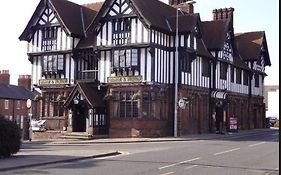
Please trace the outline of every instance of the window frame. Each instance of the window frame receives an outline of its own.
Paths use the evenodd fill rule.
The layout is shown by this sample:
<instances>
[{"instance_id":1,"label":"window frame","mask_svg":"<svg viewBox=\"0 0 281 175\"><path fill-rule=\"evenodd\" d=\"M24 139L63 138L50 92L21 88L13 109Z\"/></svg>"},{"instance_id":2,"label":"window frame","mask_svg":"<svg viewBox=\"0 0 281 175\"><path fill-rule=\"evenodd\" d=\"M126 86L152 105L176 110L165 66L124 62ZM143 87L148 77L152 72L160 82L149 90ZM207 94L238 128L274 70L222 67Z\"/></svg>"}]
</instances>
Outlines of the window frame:
<instances>
[{"instance_id":1,"label":"window frame","mask_svg":"<svg viewBox=\"0 0 281 175\"><path fill-rule=\"evenodd\" d=\"M210 77L210 69L209 60L202 58L202 76L209 77Z\"/></svg>"},{"instance_id":2,"label":"window frame","mask_svg":"<svg viewBox=\"0 0 281 175\"><path fill-rule=\"evenodd\" d=\"M243 74L243 85L244 85L248 86L249 84L249 76L248 71L247 73L244 69Z\"/></svg>"},{"instance_id":3,"label":"window frame","mask_svg":"<svg viewBox=\"0 0 281 175\"><path fill-rule=\"evenodd\" d=\"M42 62L42 74L46 75L47 74L63 74L65 71L65 61L66 63L65 56L66 58L65 54L45 54L41 56Z\"/></svg>"},{"instance_id":4,"label":"window frame","mask_svg":"<svg viewBox=\"0 0 281 175\"><path fill-rule=\"evenodd\" d=\"M57 48L57 35L59 26L47 26L43 27L41 31L42 31L42 45L41 47L42 51L49 51L56 50Z\"/></svg>"},{"instance_id":5,"label":"window frame","mask_svg":"<svg viewBox=\"0 0 281 175\"><path fill-rule=\"evenodd\" d=\"M220 79L227 80L227 76L228 64L224 62L220 62Z\"/></svg>"},{"instance_id":6,"label":"window frame","mask_svg":"<svg viewBox=\"0 0 281 175\"><path fill-rule=\"evenodd\" d=\"M113 110L113 117L116 118L131 119L135 118L139 118L139 99L131 99L132 95L139 92L136 91L115 91L112 93L114 97L114 101L113 103L114 107L112 107L116 110Z\"/></svg>"},{"instance_id":7,"label":"window frame","mask_svg":"<svg viewBox=\"0 0 281 175\"><path fill-rule=\"evenodd\" d=\"M261 87L259 85L259 74L257 73L254 74L255 82L255 87L257 88Z\"/></svg>"},{"instance_id":8,"label":"window frame","mask_svg":"<svg viewBox=\"0 0 281 175\"><path fill-rule=\"evenodd\" d=\"M9 108L9 100L4 100L4 109L8 110Z\"/></svg>"},{"instance_id":9,"label":"window frame","mask_svg":"<svg viewBox=\"0 0 281 175\"><path fill-rule=\"evenodd\" d=\"M242 84L242 80L241 82L242 78L242 70L238 68L236 68L236 84Z\"/></svg>"},{"instance_id":10,"label":"window frame","mask_svg":"<svg viewBox=\"0 0 281 175\"><path fill-rule=\"evenodd\" d=\"M130 41L131 35L131 30L132 18L128 17L124 18L120 18L114 19L112 21L112 43L115 45L120 45L127 44L131 43L131 39Z\"/></svg>"},{"instance_id":11,"label":"window frame","mask_svg":"<svg viewBox=\"0 0 281 175\"><path fill-rule=\"evenodd\" d=\"M140 57L140 53L139 49L135 48L124 48L122 49L117 49L112 51L112 65L113 69L117 69L130 68L134 69L139 68ZM122 64L121 62L122 60ZM122 53L123 52L125 53ZM129 53L131 54L128 54Z\"/></svg>"}]
</instances>

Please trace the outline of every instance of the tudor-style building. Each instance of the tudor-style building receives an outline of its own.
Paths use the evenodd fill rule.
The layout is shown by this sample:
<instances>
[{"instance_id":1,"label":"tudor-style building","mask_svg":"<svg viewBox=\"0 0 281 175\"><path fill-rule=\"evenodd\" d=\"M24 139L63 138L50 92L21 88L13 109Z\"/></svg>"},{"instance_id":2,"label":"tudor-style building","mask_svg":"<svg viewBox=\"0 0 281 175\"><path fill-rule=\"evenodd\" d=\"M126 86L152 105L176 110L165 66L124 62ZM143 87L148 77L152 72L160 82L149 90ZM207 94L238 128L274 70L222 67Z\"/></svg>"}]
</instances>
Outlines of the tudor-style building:
<instances>
[{"instance_id":1,"label":"tudor-style building","mask_svg":"<svg viewBox=\"0 0 281 175\"><path fill-rule=\"evenodd\" d=\"M233 27L234 8L217 9L213 11L214 21L201 22L200 15L193 12L193 3L186 0L178 1L169 1L169 6L157 0L106 0L102 3L78 5L65 0L41 0L20 39L28 41L28 55L32 65L33 85L41 90L43 96L42 117L46 119L50 126L57 126L61 128L60 123L67 127L67 132L82 132L90 136L99 135L108 135L112 137L144 137L173 135L175 118L174 114L175 82L178 86L177 98L183 103L177 109L177 130L180 135L192 133L202 133L232 129L229 124L233 118L238 120L238 129L263 128L264 110L262 86L265 75L264 69L258 69L270 64L264 32L260 49L253 49L251 53L244 51L254 41L242 35L235 35Z\"/></svg>"}]
</instances>

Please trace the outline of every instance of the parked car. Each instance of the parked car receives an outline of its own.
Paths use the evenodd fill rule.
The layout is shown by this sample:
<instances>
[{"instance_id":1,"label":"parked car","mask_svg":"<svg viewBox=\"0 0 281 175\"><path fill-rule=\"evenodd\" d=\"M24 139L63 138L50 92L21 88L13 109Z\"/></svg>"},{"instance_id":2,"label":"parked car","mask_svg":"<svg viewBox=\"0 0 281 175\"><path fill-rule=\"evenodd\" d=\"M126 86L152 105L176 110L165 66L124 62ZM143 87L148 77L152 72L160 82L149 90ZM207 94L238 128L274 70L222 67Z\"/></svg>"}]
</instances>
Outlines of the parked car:
<instances>
[{"instance_id":1,"label":"parked car","mask_svg":"<svg viewBox=\"0 0 281 175\"><path fill-rule=\"evenodd\" d=\"M269 121L269 125L272 127L275 125L278 120L278 118L276 117L268 117Z\"/></svg>"},{"instance_id":2,"label":"parked car","mask_svg":"<svg viewBox=\"0 0 281 175\"><path fill-rule=\"evenodd\" d=\"M45 131L46 129L45 128L45 124L46 120L33 120L31 121L32 131Z\"/></svg>"}]
</instances>

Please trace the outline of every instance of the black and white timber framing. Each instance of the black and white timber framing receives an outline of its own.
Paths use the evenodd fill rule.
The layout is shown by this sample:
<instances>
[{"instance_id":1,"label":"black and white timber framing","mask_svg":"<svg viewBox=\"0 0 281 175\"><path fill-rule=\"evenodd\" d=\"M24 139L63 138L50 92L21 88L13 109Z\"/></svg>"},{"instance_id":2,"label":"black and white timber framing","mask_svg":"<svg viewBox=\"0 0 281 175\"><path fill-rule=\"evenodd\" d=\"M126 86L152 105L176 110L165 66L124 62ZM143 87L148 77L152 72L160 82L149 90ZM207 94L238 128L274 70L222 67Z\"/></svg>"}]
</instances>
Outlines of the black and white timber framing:
<instances>
[{"instance_id":1,"label":"black and white timber framing","mask_svg":"<svg viewBox=\"0 0 281 175\"><path fill-rule=\"evenodd\" d=\"M37 8L20 39L28 42L27 53L32 66L32 85L46 92L59 88L66 89L72 87L78 82L96 83L103 86L110 86L115 83L111 82L112 78L125 77L138 77L138 82L124 82L124 90L128 84L138 86L143 85L171 87L175 84L175 71L179 71L179 88L201 89L203 95L209 94L208 104L211 92L221 91L243 98L252 96L263 97L263 90L265 74L265 66L270 65L266 42L265 35L259 52L256 56L245 58L240 55L235 40L236 36L230 22L225 23L226 30L222 39L222 43L219 48L213 48L208 45L204 25L211 25L207 23L203 25L198 14L187 14L181 11L178 17L180 21L178 43L176 43L176 28L175 24L176 16L176 9L155 0L148 0L144 3L139 0L105 0L99 12L95 12L73 3L64 0L60 0L76 10L77 19L78 23L69 24L69 19L66 18L66 14L72 11L62 12L55 0L41 0ZM154 18L147 16L153 10L144 8L147 1L154 5L160 4L164 11L155 12L154 15L166 15L164 20L158 24L152 24ZM176 45L178 46L179 62L179 69L175 70ZM90 116L103 116L104 121L106 114L102 113ZM91 19L86 25L86 16L90 15ZM167 16L165 10L172 11ZM72 26L78 26L79 31ZM96 119L90 118L91 123ZM122 82L119 82L118 86L122 86ZM87 45L83 43L92 43Z\"/></svg>"}]
</instances>

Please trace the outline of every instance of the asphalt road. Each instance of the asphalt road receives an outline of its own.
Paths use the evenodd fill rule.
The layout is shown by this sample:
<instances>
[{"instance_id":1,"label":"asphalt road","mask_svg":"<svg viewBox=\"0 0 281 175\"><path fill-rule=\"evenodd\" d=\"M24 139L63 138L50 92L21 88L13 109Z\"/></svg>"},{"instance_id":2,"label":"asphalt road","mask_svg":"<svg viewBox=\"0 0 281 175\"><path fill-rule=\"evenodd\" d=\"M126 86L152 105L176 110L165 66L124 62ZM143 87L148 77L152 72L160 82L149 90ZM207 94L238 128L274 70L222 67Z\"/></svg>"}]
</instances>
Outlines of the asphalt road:
<instances>
[{"instance_id":1,"label":"asphalt road","mask_svg":"<svg viewBox=\"0 0 281 175\"><path fill-rule=\"evenodd\" d=\"M279 174L279 131L274 132L267 132L259 134L226 139L189 141L171 142L134 143L112 144L62 145L50 145L50 149L71 149L79 151L84 149L117 150L123 153L122 155L95 159L90 159L66 163L21 169L12 171L1 172L0 174L7 175L15 174L18 175L92 175L180 175L268 175L275 175Z\"/></svg>"}]
</instances>

